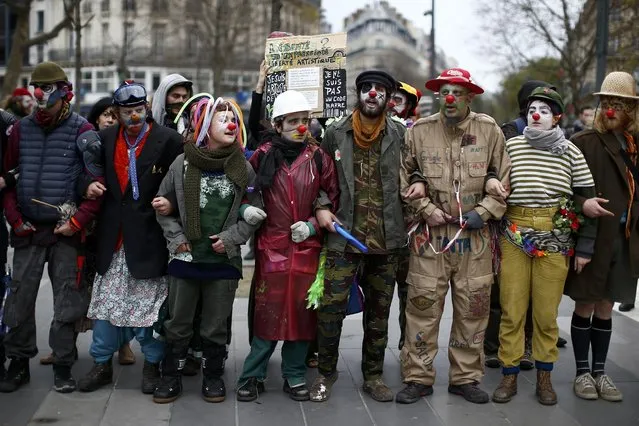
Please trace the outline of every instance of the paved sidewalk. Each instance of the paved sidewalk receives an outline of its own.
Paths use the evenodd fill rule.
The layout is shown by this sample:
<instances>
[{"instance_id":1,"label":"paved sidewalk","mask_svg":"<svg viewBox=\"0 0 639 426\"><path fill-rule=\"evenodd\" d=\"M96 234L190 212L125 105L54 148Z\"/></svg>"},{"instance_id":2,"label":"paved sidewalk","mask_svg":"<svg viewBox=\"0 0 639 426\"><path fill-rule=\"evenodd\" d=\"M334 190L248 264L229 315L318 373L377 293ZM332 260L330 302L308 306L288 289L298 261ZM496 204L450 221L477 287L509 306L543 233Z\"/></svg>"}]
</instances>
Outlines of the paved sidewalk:
<instances>
[{"instance_id":1,"label":"paved sidewalk","mask_svg":"<svg viewBox=\"0 0 639 426\"><path fill-rule=\"evenodd\" d=\"M120 367L116 362L114 386L90 394L76 393L61 395L51 390L52 380L52 367L39 366L37 357L31 361L31 383L14 394L0 394L0 426L13 426L52 424L71 426L130 426L269 425L330 425L339 426L380 425L498 426L503 425L532 426L626 426L639 424L639 356L639 328L634 320L625 315L615 314L613 321L614 332L607 369L625 395L623 403L589 402L578 399L572 393L574 366L571 348L562 349L553 376L560 403L553 407L544 407L537 403L534 394L535 372L523 372L519 380L519 393L511 403L502 405L491 403L479 407L447 393L447 357L446 350L452 314L449 300L444 314L439 342L441 349L434 363L439 373L434 395L409 406L376 402L361 392L362 377L359 364L361 351L361 314L346 318L342 338L339 365L340 379L335 385L332 398L325 404L292 402L281 390L283 383L279 373L280 358L278 350L270 363L267 391L256 403L237 403L233 395L234 383L249 349L247 336L246 299L236 299L234 307L233 340L225 376L230 396L221 404L206 403L199 397L201 376L184 378L185 390L183 396L173 404L157 405L139 391L141 379L142 357L137 343L132 344L138 360L134 366ZM396 393L401 389L397 344L399 333L397 322L397 303L393 304L390 337L385 364L385 380ZM52 310L52 298L49 280L44 278L37 304L38 344L42 355L48 352L47 336ZM91 334L86 332L79 339L80 359L74 368L75 378L80 378L91 368L92 362L88 354ZM561 305L559 323L562 336L568 338L573 303L566 298ZM483 383L486 390L492 392L500 380L499 370L488 370ZM309 370L308 379L311 383L317 372Z\"/></svg>"}]
</instances>

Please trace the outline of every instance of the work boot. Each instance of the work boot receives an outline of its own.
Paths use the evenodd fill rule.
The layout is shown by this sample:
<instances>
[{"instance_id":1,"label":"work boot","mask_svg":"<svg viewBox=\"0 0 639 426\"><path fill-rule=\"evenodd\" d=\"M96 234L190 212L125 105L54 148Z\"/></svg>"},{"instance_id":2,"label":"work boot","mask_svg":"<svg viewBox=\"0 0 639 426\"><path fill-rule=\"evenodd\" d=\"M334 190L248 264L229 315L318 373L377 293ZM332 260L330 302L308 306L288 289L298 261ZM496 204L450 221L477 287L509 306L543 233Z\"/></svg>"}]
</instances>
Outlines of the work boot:
<instances>
[{"instance_id":1,"label":"work boot","mask_svg":"<svg viewBox=\"0 0 639 426\"><path fill-rule=\"evenodd\" d=\"M193 376L197 375L201 368L201 358L197 357L193 354L189 353L186 358L186 361L182 370L182 376Z\"/></svg>"},{"instance_id":2,"label":"work boot","mask_svg":"<svg viewBox=\"0 0 639 426\"><path fill-rule=\"evenodd\" d=\"M265 388L263 382L254 377L251 377L241 386L237 389L236 398L239 401L244 402L248 402L253 401L258 398L259 394L265 392Z\"/></svg>"},{"instance_id":3,"label":"work boot","mask_svg":"<svg viewBox=\"0 0 639 426\"><path fill-rule=\"evenodd\" d=\"M9 393L16 391L23 385L30 381L29 358L12 358L3 380L0 384L0 392Z\"/></svg>"},{"instance_id":4,"label":"work boot","mask_svg":"<svg viewBox=\"0 0 639 426\"><path fill-rule=\"evenodd\" d=\"M595 377L595 386L598 394L601 399L612 402L619 402L623 400L623 395L616 387L608 375L603 374Z\"/></svg>"},{"instance_id":5,"label":"work boot","mask_svg":"<svg viewBox=\"0 0 639 426\"><path fill-rule=\"evenodd\" d=\"M596 388L596 384L595 380L590 373L585 373L576 377L573 385L573 389L576 396L586 400L595 400L599 398L598 392Z\"/></svg>"},{"instance_id":6,"label":"work boot","mask_svg":"<svg viewBox=\"0 0 639 426\"><path fill-rule=\"evenodd\" d=\"M518 374L504 374L499 385L492 395L492 401L498 403L506 403L510 401L513 396L517 394L517 384Z\"/></svg>"},{"instance_id":7,"label":"work boot","mask_svg":"<svg viewBox=\"0 0 639 426\"><path fill-rule=\"evenodd\" d=\"M525 348L524 353L520 361L519 365L520 369L526 371L534 369L534 362L532 356L532 339L528 335L525 339Z\"/></svg>"},{"instance_id":8,"label":"work boot","mask_svg":"<svg viewBox=\"0 0 639 426\"><path fill-rule=\"evenodd\" d=\"M70 393L76 391L76 382L71 373L71 366L63 365L57 365L53 364L54 378L54 390L60 393Z\"/></svg>"},{"instance_id":9,"label":"work boot","mask_svg":"<svg viewBox=\"0 0 639 426\"><path fill-rule=\"evenodd\" d=\"M134 354L131 348L129 343L126 343L119 349L118 354L118 361L120 365L131 365L135 364L136 359Z\"/></svg>"},{"instance_id":10,"label":"work boot","mask_svg":"<svg viewBox=\"0 0 639 426\"><path fill-rule=\"evenodd\" d=\"M555 345L559 348L564 348L567 344L567 340L561 337L558 337L557 344Z\"/></svg>"},{"instance_id":11,"label":"work boot","mask_svg":"<svg viewBox=\"0 0 639 426\"><path fill-rule=\"evenodd\" d=\"M543 370L537 370L537 375L536 394L539 402L543 405L553 405L557 404L557 396L553 388L551 381L551 372Z\"/></svg>"},{"instance_id":12,"label":"work boot","mask_svg":"<svg viewBox=\"0 0 639 426\"><path fill-rule=\"evenodd\" d=\"M478 382L473 382L468 384L456 385L449 385L448 392L454 394L464 397L467 401L478 404L488 403L490 398L488 394L480 388Z\"/></svg>"},{"instance_id":13,"label":"work boot","mask_svg":"<svg viewBox=\"0 0 639 426\"><path fill-rule=\"evenodd\" d=\"M485 361L484 363L486 367L491 368L500 368L501 364L497 354L486 354L485 357Z\"/></svg>"},{"instance_id":14,"label":"work boot","mask_svg":"<svg viewBox=\"0 0 639 426\"><path fill-rule=\"evenodd\" d=\"M105 363L99 363L95 362L92 368L85 377L79 380L78 385L78 389L82 392L92 392L97 390L102 387L112 383L113 376L112 361L110 358L109 361Z\"/></svg>"},{"instance_id":15,"label":"work boot","mask_svg":"<svg viewBox=\"0 0 639 426\"><path fill-rule=\"evenodd\" d=\"M224 380L222 378L224 371L224 366L226 351L225 345L218 345L208 341L203 341L204 351L204 355L202 358L202 369L203 375L202 390L202 396L205 401L215 403L223 402L225 400L226 392Z\"/></svg>"},{"instance_id":16,"label":"work boot","mask_svg":"<svg viewBox=\"0 0 639 426\"><path fill-rule=\"evenodd\" d=\"M333 385L337 379L338 375L337 371L330 376L325 376L321 374L318 375L310 389L310 400L314 402L324 402L330 398L331 390Z\"/></svg>"},{"instance_id":17,"label":"work boot","mask_svg":"<svg viewBox=\"0 0 639 426\"><path fill-rule=\"evenodd\" d=\"M370 380L365 381L362 388L364 392L369 394L373 399L379 402L390 402L394 400L394 395L390 388L383 382L381 378Z\"/></svg>"},{"instance_id":18,"label":"work boot","mask_svg":"<svg viewBox=\"0 0 639 426\"><path fill-rule=\"evenodd\" d=\"M308 401L310 398L310 394L306 383L302 383L298 385L291 387L289 384L288 379L284 381L283 389L284 393L289 394L291 399L295 401Z\"/></svg>"},{"instance_id":19,"label":"work boot","mask_svg":"<svg viewBox=\"0 0 639 426\"><path fill-rule=\"evenodd\" d=\"M397 403L406 404L410 404L414 403L418 401L423 397L427 396L432 395L433 391L433 387L429 385L426 385L414 382L408 382L406 387L397 394L395 399Z\"/></svg>"},{"instance_id":20,"label":"work boot","mask_svg":"<svg viewBox=\"0 0 639 426\"><path fill-rule=\"evenodd\" d=\"M165 352L166 355L161 364L161 378L153 394L153 401L156 403L171 403L178 399L182 391L182 377L180 367L180 363L184 362L182 355L186 352L170 344L167 344Z\"/></svg>"},{"instance_id":21,"label":"work boot","mask_svg":"<svg viewBox=\"0 0 639 426\"><path fill-rule=\"evenodd\" d=\"M152 363L146 360L145 359L143 368L141 389L143 394L154 394L155 390L159 384L161 376L160 373L160 363Z\"/></svg>"}]
</instances>

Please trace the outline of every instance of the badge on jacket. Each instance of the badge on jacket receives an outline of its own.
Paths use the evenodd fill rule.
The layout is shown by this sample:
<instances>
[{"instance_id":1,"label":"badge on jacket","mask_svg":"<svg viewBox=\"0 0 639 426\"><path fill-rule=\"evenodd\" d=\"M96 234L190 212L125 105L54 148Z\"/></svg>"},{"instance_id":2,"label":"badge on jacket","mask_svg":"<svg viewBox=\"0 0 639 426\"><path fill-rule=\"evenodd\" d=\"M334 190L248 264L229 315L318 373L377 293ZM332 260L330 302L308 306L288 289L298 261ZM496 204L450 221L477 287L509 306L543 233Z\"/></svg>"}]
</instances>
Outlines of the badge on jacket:
<instances>
[{"instance_id":1,"label":"badge on jacket","mask_svg":"<svg viewBox=\"0 0 639 426\"><path fill-rule=\"evenodd\" d=\"M154 165L152 169L152 174L161 173L159 174L163 173L163 169L161 167L157 167Z\"/></svg>"},{"instance_id":2,"label":"badge on jacket","mask_svg":"<svg viewBox=\"0 0 639 426\"><path fill-rule=\"evenodd\" d=\"M341 159L341 153L339 149L336 149L335 152L334 156L335 160L336 161L340 161Z\"/></svg>"}]
</instances>

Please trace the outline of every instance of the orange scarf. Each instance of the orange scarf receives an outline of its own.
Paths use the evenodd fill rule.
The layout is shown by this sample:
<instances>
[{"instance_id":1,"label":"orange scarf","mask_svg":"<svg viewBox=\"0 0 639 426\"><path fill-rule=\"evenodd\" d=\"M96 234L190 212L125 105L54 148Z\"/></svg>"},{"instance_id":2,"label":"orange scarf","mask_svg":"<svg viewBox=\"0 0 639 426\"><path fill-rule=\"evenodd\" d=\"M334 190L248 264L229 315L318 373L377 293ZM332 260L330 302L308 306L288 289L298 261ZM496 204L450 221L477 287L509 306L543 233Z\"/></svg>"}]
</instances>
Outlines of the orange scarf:
<instances>
[{"instance_id":1,"label":"orange scarf","mask_svg":"<svg viewBox=\"0 0 639 426\"><path fill-rule=\"evenodd\" d=\"M631 210L634 199L636 182L630 169L626 166L626 176L628 181L629 189L629 201L627 210L627 214L625 230L625 235L627 239L629 239L631 230L630 228L631 220ZM626 151L632 163L636 166L637 162L637 148L636 144L632 135L627 132L623 132L627 143L627 147Z\"/></svg>"},{"instance_id":2,"label":"orange scarf","mask_svg":"<svg viewBox=\"0 0 639 426\"><path fill-rule=\"evenodd\" d=\"M365 124L362 122L359 110L355 110L352 115L352 125L354 132L354 137L355 143L360 149L367 150L376 142L381 132L385 127L385 114L381 114L377 121L372 124Z\"/></svg>"}]
</instances>

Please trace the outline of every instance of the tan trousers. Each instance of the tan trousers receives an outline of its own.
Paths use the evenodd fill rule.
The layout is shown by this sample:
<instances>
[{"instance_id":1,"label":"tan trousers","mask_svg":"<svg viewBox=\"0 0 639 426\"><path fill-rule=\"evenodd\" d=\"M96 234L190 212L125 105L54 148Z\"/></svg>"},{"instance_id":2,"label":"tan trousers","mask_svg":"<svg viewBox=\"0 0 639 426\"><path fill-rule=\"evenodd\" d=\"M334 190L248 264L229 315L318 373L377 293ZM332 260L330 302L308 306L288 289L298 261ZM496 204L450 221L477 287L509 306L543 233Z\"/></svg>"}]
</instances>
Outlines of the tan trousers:
<instances>
[{"instance_id":1,"label":"tan trousers","mask_svg":"<svg viewBox=\"0 0 639 426\"><path fill-rule=\"evenodd\" d=\"M437 255L420 234L415 235L411 249L407 294L405 343L401 353L402 374L405 382L415 382L433 386L436 374L433 363L438 351L439 326L449 285L452 291L453 321L450 336L448 355L450 363L449 384L459 385L481 380L484 372L483 357L483 340L488 321L491 287L493 279L489 232L486 226L483 230L463 231L450 252ZM453 238L459 228L452 224L431 229L432 244L439 252L447 243L449 238Z\"/></svg>"},{"instance_id":2,"label":"tan trousers","mask_svg":"<svg viewBox=\"0 0 639 426\"><path fill-rule=\"evenodd\" d=\"M569 258L560 253L550 253L543 257L532 258L502 237L500 243L502 258L499 278L502 313L499 337L500 343L499 358L507 373L511 367L518 367L520 360L524 353L524 328L527 309L532 297L533 321L533 335L532 342L533 356L539 368L548 369L549 365L544 366L539 364L551 364L558 360L558 351L556 345L559 331L557 323L558 308L561 300L569 266ZM542 231L547 231L553 228L552 218L556 212L557 208L522 208L510 206L505 216L514 224Z\"/></svg>"}]
</instances>

